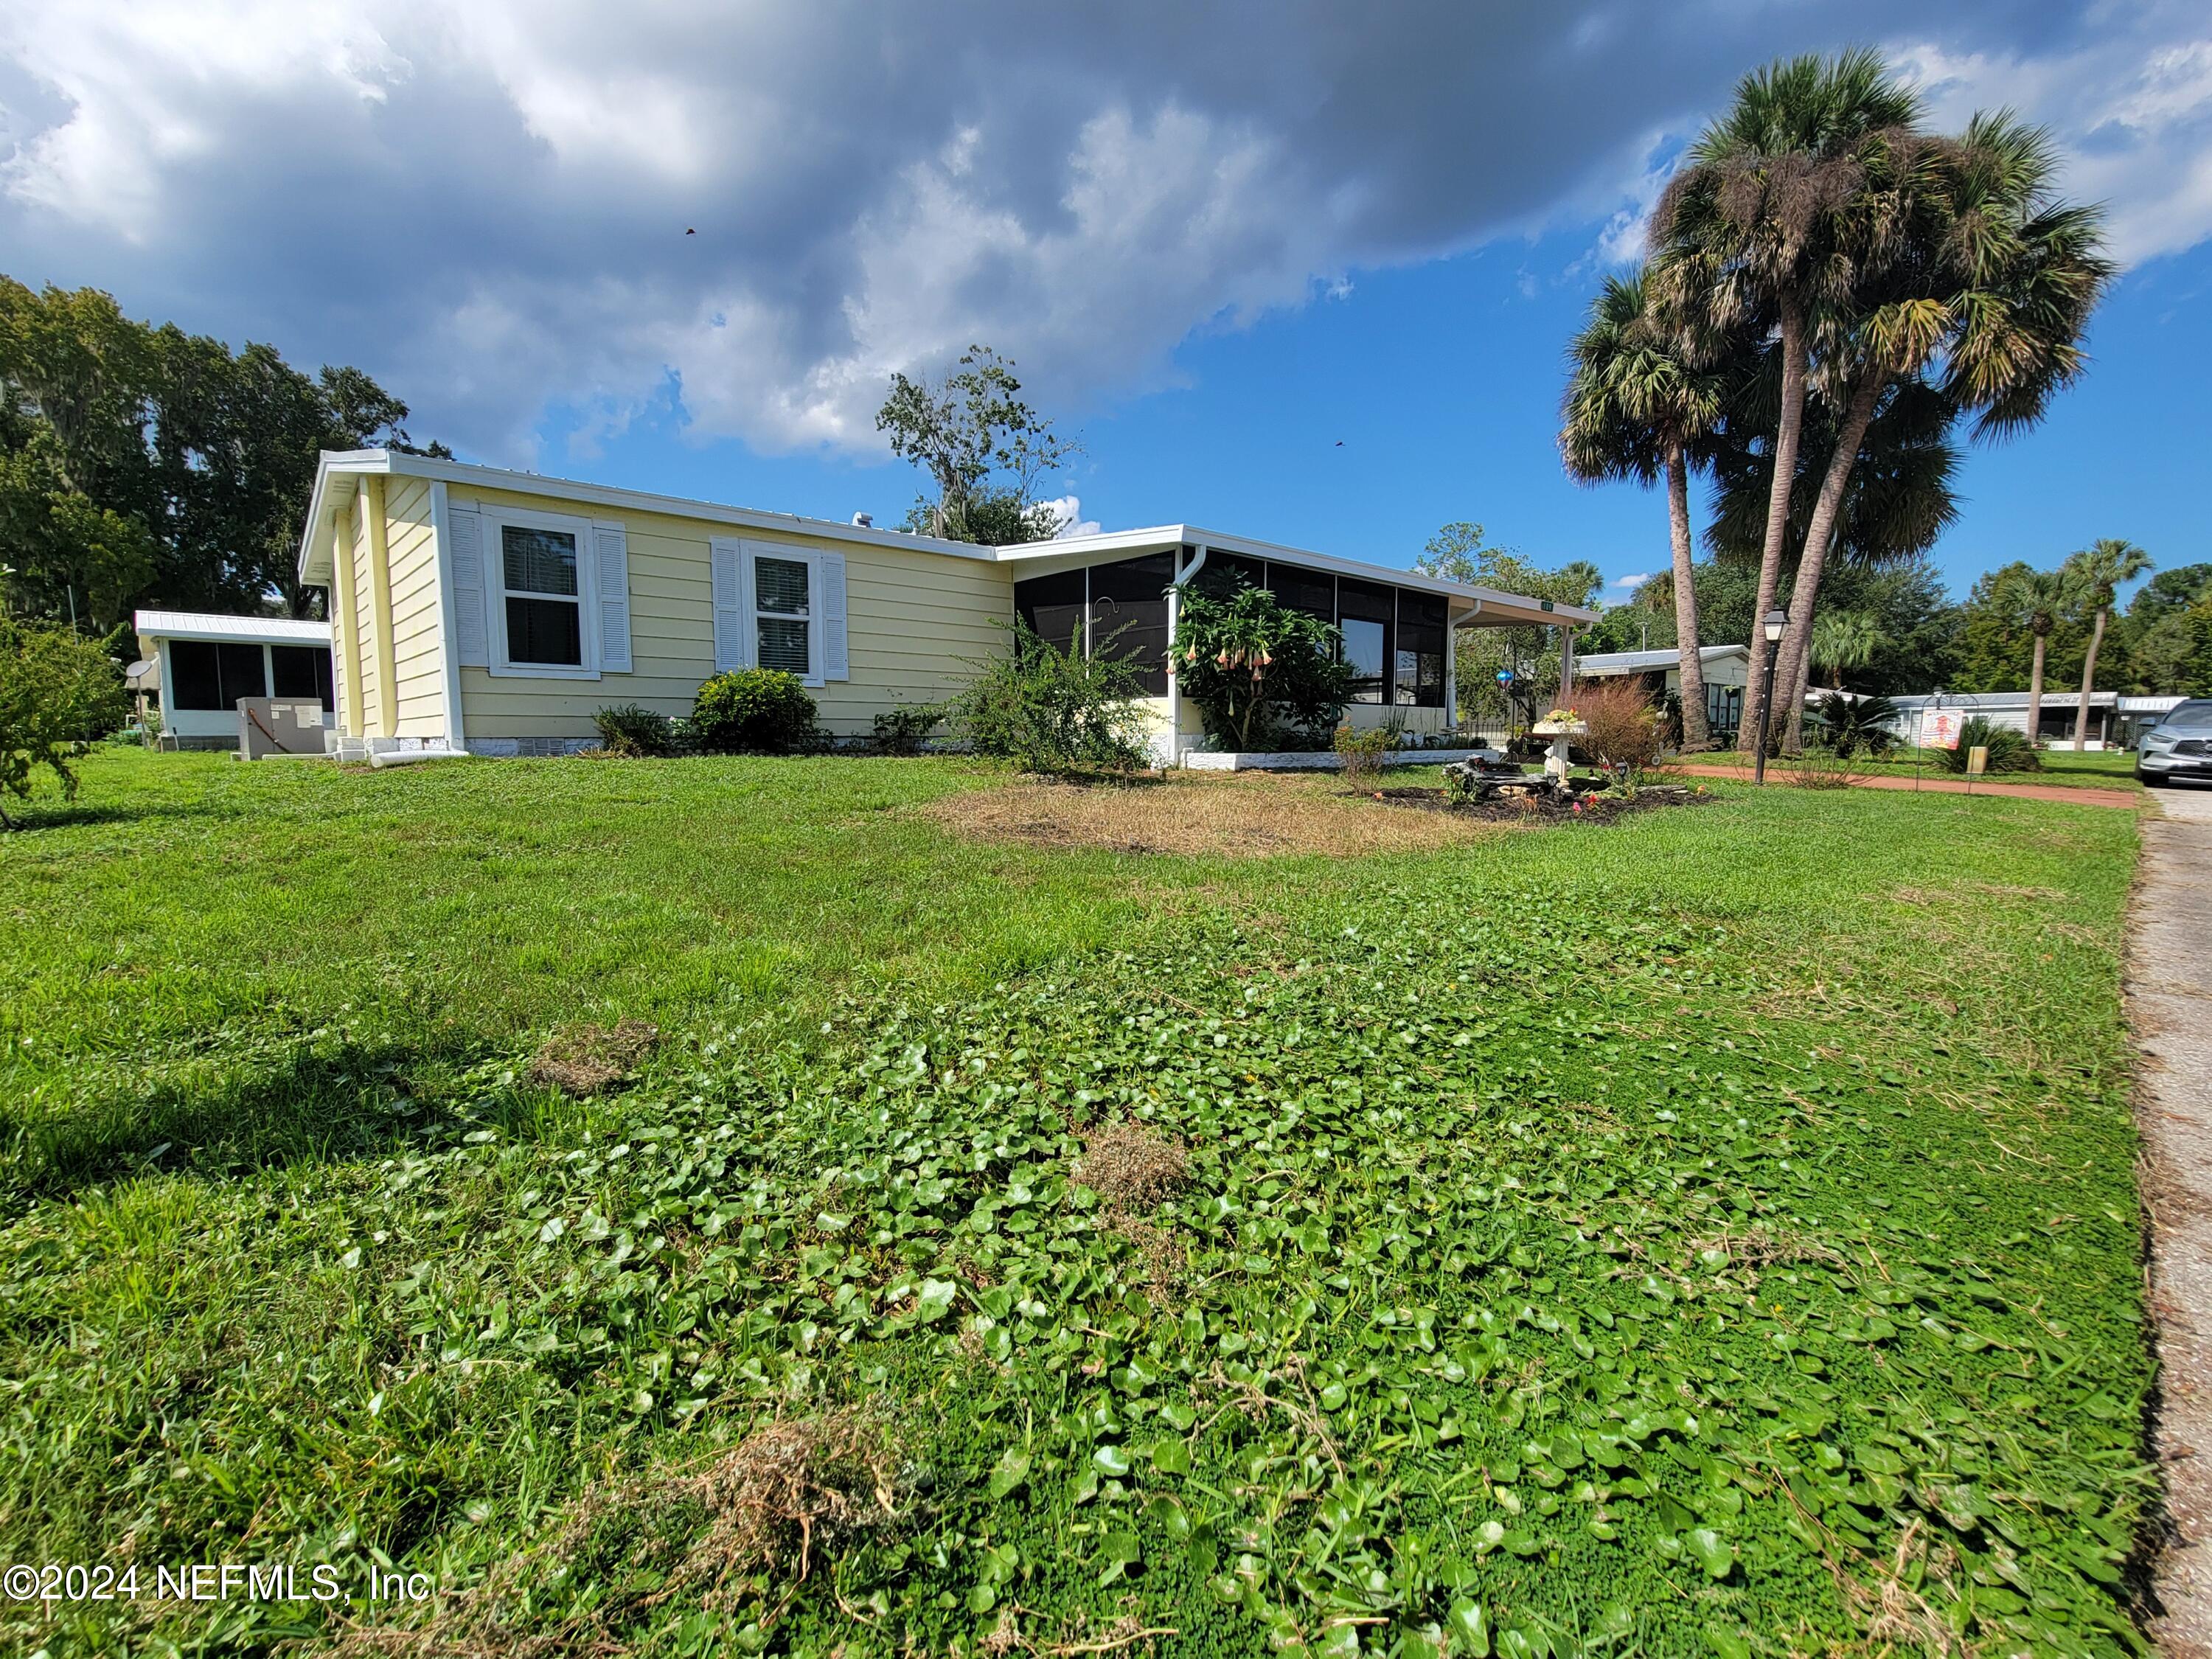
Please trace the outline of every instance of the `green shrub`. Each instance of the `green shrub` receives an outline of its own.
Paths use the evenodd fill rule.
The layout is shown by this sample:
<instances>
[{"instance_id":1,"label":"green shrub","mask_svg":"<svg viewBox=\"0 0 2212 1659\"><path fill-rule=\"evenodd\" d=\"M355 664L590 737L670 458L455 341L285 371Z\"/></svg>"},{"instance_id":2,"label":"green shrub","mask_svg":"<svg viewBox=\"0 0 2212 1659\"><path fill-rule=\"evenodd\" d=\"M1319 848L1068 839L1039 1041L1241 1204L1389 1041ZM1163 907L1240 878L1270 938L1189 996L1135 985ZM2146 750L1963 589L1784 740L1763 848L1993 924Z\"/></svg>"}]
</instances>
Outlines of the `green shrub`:
<instances>
[{"instance_id":1,"label":"green shrub","mask_svg":"<svg viewBox=\"0 0 2212 1659\"><path fill-rule=\"evenodd\" d=\"M975 751L1034 772L1129 771L1150 765L1145 713L1135 702L1143 693L1143 668L1102 650L1087 655L1073 640L1065 650L1042 639L1021 619L1008 626L1013 647L1006 656L984 659L970 685L948 705L948 718Z\"/></svg>"},{"instance_id":2,"label":"green shrub","mask_svg":"<svg viewBox=\"0 0 2212 1659\"><path fill-rule=\"evenodd\" d=\"M28 799L32 773L41 765L55 774L66 799L73 799L78 787L73 764L90 743L119 726L127 711L121 675L101 647L66 629L12 621L0 615L0 793ZM0 805L0 827L14 827Z\"/></svg>"},{"instance_id":3,"label":"green shrub","mask_svg":"<svg viewBox=\"0 0 2212 1659\"><path fill-rule=\"evenodd\" d=\"M1862 754L1878 758L1888 754L1898 742L1890 723L1897 718L1897 706L1883 696L1866 696L1855 699L1833 691L1820 699L1806 722L1817 732L1820 743L1839 757L1848 758Z\"/></svg>"},{"instance_id":4,"label":"green shrub","mask_svg":"<svg viewBox=\"0 0 2212 1659\"><path fill-rule=\"evenodd\" d=\"M600 739L600 747L608 754L624 757L664 757L675 753L678 746L678 724L672 718L634 703L603 708L592 717Z\"/></svg>"},{"instance_id":5,"label":"green shrub","mask_svg":"<svg viewBox=\"0 0 2212 1659\"><path fill-rule=\"evenodd\" d=\"M795 676L776 670L745 669L720 673L703 684L696 695L690 726L692 741L704 751L720 753L787 754L812 750L821 745L816 703Z\"/></svg>"},{"instance_id":6,"label":"green shrub","mask_svg":"<svg viewBox=\"0 0 2212 1659\"><path fill-rule=\"evenodd\" d=\"M1337 629L1308 613L1285 607L1269 592L1246 586L1224 597L1187 589L1180 601L1176 633L1169 654L1183 696L1195 702L1208 735L1239 751L1284 747L1314 747L1339 721L1356 687L1357 672L1337 655Z\"/></svg>"},{"instance_id":7,"label":"green shrub","mask_svg":"<svg viewBox=\"0 0 2212 1659\"><path fill-rule=\"evenodd\" d=\"M1972 748L1984 745L1988 751L1985 769L1989 774L2034 772L2042 769L2039 757L2024 732L1993 723L1985 716L1977 714L1962 721L1956 749L1935 750L1939 763L1949 773L1966 774Z\"/></svg>"},{"instance_id":8,"label":"green shrub","mask_svg":"<svg viewBox=\"0 0 2212 1659\"><path fill-rule=\"evenodd\" d=\"M1336 727L1332 742L1333 751L1340 757L1343 777L1356 784L1366 784L1380 777L1390 756L1400 746L1401 733L1389 725L1357 731L1348 722Z\"/></svg>"},{"instance_id":9,"label":"green shrub","mask_svg":"<svg viewBox=\"0 0 2212 1659\"><path fill-rule=\"evenodd\" d=\"M918 705L901 705L890 712L876 715L872 723L873 739L878 750L884 755L908 757L921 754L925 739L945 719L945 708L938 704Z\"/></svg>"}]
</instances>

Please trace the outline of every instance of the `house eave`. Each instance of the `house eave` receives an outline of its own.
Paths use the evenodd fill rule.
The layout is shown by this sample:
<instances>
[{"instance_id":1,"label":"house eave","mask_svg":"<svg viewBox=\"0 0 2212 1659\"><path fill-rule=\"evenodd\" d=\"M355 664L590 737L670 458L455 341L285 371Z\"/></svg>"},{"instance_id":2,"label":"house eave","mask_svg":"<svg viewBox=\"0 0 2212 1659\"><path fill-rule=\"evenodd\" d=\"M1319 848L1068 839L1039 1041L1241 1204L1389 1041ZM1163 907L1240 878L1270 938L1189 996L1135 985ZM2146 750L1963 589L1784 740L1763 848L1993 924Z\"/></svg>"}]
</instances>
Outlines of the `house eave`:
<instances>
[{"instance_id":1,"label":"house eave","mask_svg":"<svg viewBox=\"0 0 2212 1659\"><path fill-rule=\"evenodd\" d=\"M1051 561L1050 569L1071 568L1097 562L1103 555L1127 556L1184 545L1194 545L1443 596L1467 606L1454 620L1460 626L1533 625L1583 625L1596 620L1595 611L1514 594L1484 586L1205 529L1196 526L1176 524L997 548L995 556L1008 562Z\"/></svg>"}]
</instances>

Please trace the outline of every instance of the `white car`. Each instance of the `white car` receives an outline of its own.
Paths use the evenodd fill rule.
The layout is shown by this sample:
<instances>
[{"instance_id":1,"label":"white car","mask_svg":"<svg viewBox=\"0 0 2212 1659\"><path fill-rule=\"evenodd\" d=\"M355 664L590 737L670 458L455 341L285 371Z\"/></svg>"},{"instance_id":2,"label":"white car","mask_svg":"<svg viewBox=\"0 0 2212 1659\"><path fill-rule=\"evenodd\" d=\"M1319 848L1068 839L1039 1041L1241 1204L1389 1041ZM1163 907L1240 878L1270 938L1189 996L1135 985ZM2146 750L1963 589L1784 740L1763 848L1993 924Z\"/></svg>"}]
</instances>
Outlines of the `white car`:
<instances>
[{"instance_id":1,"label":"white car","mask_svg":"<svg viewBox=\"0 0 2212 1659\"><path fill-rule=\"evenodd\" d=\"M2176 779L2192 779L2212 782L2212 699L2192 699L2180 702L2139 739L2135 772L2137 781L2154 787Z\"/></svg>"}]
</instances>

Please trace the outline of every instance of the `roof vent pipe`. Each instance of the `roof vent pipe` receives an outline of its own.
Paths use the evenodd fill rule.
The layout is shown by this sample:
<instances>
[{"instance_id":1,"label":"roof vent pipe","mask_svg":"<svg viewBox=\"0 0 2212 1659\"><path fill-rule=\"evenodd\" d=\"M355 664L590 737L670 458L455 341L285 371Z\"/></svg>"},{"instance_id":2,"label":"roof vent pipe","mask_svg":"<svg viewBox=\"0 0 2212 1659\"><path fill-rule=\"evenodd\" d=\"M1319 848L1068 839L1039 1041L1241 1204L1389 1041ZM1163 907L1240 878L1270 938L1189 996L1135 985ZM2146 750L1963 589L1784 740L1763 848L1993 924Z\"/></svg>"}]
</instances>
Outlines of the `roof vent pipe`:
<instances>
[{"instance_id":1,"label":"roof vent pipe","mask_svg":"<svg viewBox=\"0 0 2212 1659\"><path fill-rule=\"evenodd\" d=\"M866 512L856 512L853 515L850 522L854 527L873 528L872 514Z\"/></svg>"}]
</instances>

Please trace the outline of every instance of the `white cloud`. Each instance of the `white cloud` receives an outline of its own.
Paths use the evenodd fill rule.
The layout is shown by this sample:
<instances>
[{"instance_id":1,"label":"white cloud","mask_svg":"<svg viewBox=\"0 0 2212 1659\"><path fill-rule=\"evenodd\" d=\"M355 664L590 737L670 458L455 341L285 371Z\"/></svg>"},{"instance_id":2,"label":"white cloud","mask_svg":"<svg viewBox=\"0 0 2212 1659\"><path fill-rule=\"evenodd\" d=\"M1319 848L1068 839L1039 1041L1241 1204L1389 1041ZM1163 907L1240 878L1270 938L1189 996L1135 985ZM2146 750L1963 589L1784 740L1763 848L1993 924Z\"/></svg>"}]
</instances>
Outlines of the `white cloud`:
<instances>
[{"instance_id":1,"label":"white cloud","mask_svg":"<svg viewBox=\"0 0 2212 1659\"><path fill-rule=\"evenodd\" d=\"M1620 576L1614 579L1611 585L1613 587L1633 590L1651 579L1653 573L1636 573Z\"/></svg>"},{"instance_id":2,"label":"white cloud","mask_svg":"<svg viewBox=\"0 0 2212 1659\"><path fill-rule=\"evenodd\" d=\"M2095 26L2073 50L2039 55L2001 51L1960 52L1916 40L1897 48L1895 60L1926 92L1939 123L1958 125L1974 110L2005 106L2051 127L2066 155L2063 185L2073 197L2106 203L2113 251L2128 264L2186 250L2212 235L2212 31L2201 8L2157 4L2124 7L2107 3L2093 9Z\"/></svg>"},{"instance_id":3,"label":"white cloud","mask_svg":"<svg viewBox=\"0 0 2212 1659\"><path fill-rule=\"evenodd\" d=\"M1073 537L1100 534L1102 526L1099 521L1082 518L1079 496L1071 494L1042 503L1054 512L1058 522L1054 538L1061 539Z\"/></svg>"},{"instance_id":4,"label":"white cloud","mask_svg":"<svg viewBox=\"0 0 2212 1659\"><path fill-rule=\"evenodd\" d=\"M1749 63L1862 37L1912 40L1909 60L1948 109L2010 97L2077 144L2076 188L2111 198L2124 252L2142 258L2212 232L2212 46L2189 11L2037 1L2033 28L2014 0L1960 0L1932 36L1919 0L1808 0L1797 8L1632 11L1607 0L1499 9L1429 0L1355 15L1322 0L1283 0L1258 33L1244 11L1157 0L1097 0L1037 15L1012 0L931 0L869 12L667 1L612 9L582 0L398 0L367 12L325 0L91 0L0 10L0 246L19 279L109 286L134 313L276 344L300 361L356 361L415 404L415 428L498 459L528 461L549 409L584 452L647 413L673 409L700 439L737 436L760 449L883 454L872 413L891 370L938 368L978 339L1012 356L1038 402L1061 410L1176 383L1182 341L1326 297L1355 303L1358 273L1565 224L1595 227L1594 258L1632 258L1670 154Z\"/></svg>"}]
</instances>

